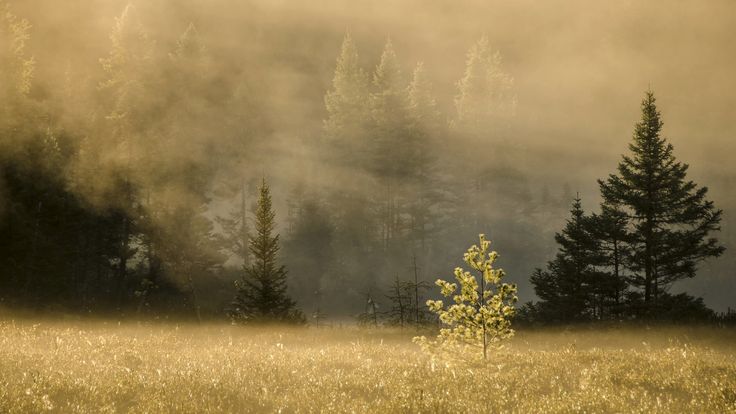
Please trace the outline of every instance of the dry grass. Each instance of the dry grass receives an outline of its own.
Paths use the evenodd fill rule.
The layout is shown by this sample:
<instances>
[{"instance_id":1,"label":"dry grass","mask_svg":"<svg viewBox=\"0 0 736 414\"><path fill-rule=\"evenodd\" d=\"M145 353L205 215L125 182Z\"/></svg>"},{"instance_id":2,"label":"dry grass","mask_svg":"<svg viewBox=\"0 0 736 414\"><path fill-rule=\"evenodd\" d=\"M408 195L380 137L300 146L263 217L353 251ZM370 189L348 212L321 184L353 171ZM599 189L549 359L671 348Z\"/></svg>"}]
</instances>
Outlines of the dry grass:
<instances>
[{"instance_id":1,"label":"dry grass","mask_svg":"<svg viewBox=\"0 0 736 414\"><path fill-rule=\"evenodd\" d=\"M0 323L0 413L53 411L58 412L363 412L381 413L398 412L736 412L736 332L728 330L674 328L636 329L521 331L506 350L495 354L486 366L446 366L431 363L410 341L410 334L397 331L317 328L292 330L276 329L248 329L223 325L197 326L151 325L81 322L34 322L6 320Z\"/></svg>"}]
</instances>

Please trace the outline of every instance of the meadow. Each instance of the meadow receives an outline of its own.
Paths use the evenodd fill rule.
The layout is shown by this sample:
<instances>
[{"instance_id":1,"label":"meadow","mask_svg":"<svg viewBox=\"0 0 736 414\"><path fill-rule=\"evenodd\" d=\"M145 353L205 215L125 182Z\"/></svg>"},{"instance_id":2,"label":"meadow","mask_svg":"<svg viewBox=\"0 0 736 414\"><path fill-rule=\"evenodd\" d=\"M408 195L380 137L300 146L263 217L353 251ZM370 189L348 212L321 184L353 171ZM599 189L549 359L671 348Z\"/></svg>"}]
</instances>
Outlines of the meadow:
<instances>
[{"instance_id":1,"label":"meadow","mask_svg":"<svg viewBox=\"0 0 736 414\"><path fill-rule=\"evenodd\" d=\"M428 358L410 341L415 332L384 329L361 329L351 326L298 328L247 328L222 324L194 324L80 321L13 320L9 318L0 321L0 413L54 412L73 413L171 412L184 413L265 412L299 413L324 412L384 413L403 412L449 413L472 412L647 412L736 412L736 330L710 327L584 327L545 329L520 329L504 349L492 353L486 364L448 364Z\"/></svg>"}]
</instances>

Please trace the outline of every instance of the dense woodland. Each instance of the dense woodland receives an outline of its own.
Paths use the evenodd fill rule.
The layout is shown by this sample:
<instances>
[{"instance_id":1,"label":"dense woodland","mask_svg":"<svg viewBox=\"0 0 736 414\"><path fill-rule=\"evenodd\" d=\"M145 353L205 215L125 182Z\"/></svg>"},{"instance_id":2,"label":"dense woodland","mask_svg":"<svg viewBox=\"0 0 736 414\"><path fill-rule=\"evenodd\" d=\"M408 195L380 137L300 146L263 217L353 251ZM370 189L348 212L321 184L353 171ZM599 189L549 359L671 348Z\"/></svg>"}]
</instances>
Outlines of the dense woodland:
<instances>
[{"instance_id":1,"label":"dense woodland","mask_svg":"<svg viewBox=\"0 0 736 414\"><path fill-rule=\"evenodd\" d=\"M362 322L405 324L430 321L421 304L432 295L430 282L451 269L458 253L477 232L487 231L491 240L499 240L503 264L517 262L538 270L514 278L531 280L537 299L528 292L519 316L534 323L657 317L676 319L713 316L700 299L667 292L681 279L695 277L702 262L725 251L716 238L722 214L708 198L707 188L691 182L684 165L661 133L662 123L652 92L646 93L632 143L615 173L599 181L601 209L586 214L580 199L598 200L598 194L576 194L568 185L536 187L524 169L527 146L518 134L516 82L486 35L469 46L451 106L439 103L425 63L406 67L388 37L377 60L368 65L350 31L344 34L324 97L322 124L296 144L287 147L295 152L294 181L270 180L280 172L254 160L274 156L275 126L257 98L269 90L254 76L220 76L224 73L248 73L216 58L193 22L169 41L155 38L137 7L125 6L109 33L109 51L89 67L57 67L58 83L38 82L35 74L51 70L28 51L35 27L0 0L0 296L3 306L41 311L168 317L301 320L358 316ZM553 255L552 238L559 244L559 253L542 269L544 262ZM284 201L272 203L270 190ZM297 160L310 153L310 164Z\"/></svg>"}]
</instances>

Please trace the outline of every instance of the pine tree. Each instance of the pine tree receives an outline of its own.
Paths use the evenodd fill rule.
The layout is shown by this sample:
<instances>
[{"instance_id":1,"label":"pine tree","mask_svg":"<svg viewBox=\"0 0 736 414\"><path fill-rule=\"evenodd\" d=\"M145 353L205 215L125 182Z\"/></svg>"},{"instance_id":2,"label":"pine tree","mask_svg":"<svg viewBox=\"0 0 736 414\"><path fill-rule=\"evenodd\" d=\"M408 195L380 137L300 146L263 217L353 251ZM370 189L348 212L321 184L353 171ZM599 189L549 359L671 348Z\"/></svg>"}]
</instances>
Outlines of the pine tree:
<instances>
[{"instance_id":1,"label":"pine tree","mask_svg":"<svg viewBox=\"0 0 736 414\"><path fill-rule=\"evenodd\" d=\"M414 338L414 342L420 345L424 351L443 353L447 356L472 358L476 355L474 350L480 348L485 361L489 347L496 347L503 340L514 336L514 331L511 327L511 321L515 313L515 309L517 286L512 284L502 283L505 273L502 269L492 267L498 257L498 253L490 250L490 241L486 240L484 234L479 234L479 245L473 245L465 253L463 259L473 271L478 273L478 279L470 272L458 267L453 271L457 283L451 283L439 278L435 283L440 289L443 297L452 298L453 304L445 305L442 300L427 300L429 311L437 314L444 327L440 331L435 341L431 341L423 336Z\"/></svg>"},{"instance_id":2,"label":"pine tree","mask_svg":"<svg viewBox=\"0 0 736 414\"><path fill-rule=\"evenodd\" d=\"M502 68L502 59L500 53L492 51L487 36L482 36L470 49L467 55L465 73L458 83L458 94L455 99L456 115L455 126L474 136L481 137L487 137L489 133L498 135L510 117L514 115L516 106L516 97L513 91L513 79Z\"/></svg>"},{"instance_id":3,"label":"pine tree","mask_svg":"<svg viewBox=\"0 0 736 414\"><path fill-rule=\"evenodd\" d=\"M370 105L372 118L371 157L369 161L369 170L377 178L384 195L380 200L383 243L385 249L399 236L403 226L401 222L405 199L399 196L403 194L402 182L410 173L411 146L407 135L407 91L403 82L403 78L391 40L387 39L380 61L375 70L373 77L374 92L370 96Z\"/></svg>"},{"instance_id":4,"label":"pine tree","mask_svg":"<svg viewBox=\"0 0 736 414\"><path fill-rule=\"evenodd\" d=\"M458 182L453 186L459 188L466 187L460 197L467 198L461 203L467 206L494 205L493 209L479 211L472 207L456 216L471 217L470 225L474 227L505 222L506 218L502 212L513 210L522 210L531 207L529 191L521 163L523 154L517 144L510 141L511 122L516 112L516 99L513 78L504 71L500 52L492 50L487 36L483 36L468 50L464 74L457 84L458 92L455 98L455 115L450 127L453 137L453 144L445 147L445 153L452 157L449 164L456 167L452 172ZM478 148L495 147L494 151L478 156Z\"/></svg>"},{"instance_id":5,"label":"pine tree","mask_svg":"<svg viewBox=\"0 0 736 414\"><path fill-rule=\"evenodd\" d=\"M349 165L356 161L352 155L355 151L358 155L365 155L367 150L366 143L367 124L369 119L367 112L368 90L368 79L360 64L357 49L350 34L346 33L342 43L341 52L338 58L332 83L332 89L325 95L325 103L328 116L324 123L326 142L332 146L337 156L337 161L344 162Z\"/></svg>"},{"instance_id":6,"label":"pine tree","mask_svg":"<svg viewBox=\"0 0 736 414\"><path fill-rule=\"evenodd\" d=\"M106 180L96 180L114 188L95 189L100 193L106 192L113 193L119 208L126 213L121 218L121 222L116 226L121 235L121 242L115 258L117 265L116 276L117 280L116 295L119 308L125 298L125 288L128 282L128 264L138 250L132 243L133 236L138 232L141 223L134 218L141 217L141 207L138 183L134 176L141 173L139 160L147 153L142 147L147 129L145 120L150 120L150 115L147 111L146 84L150 70L153 44L139 19L135 8L129 3L115 23L110 36L112 47L107 58L100 60L106 79L98 85L103 97L104 123L101 127L108 142L94 147L102 153L98 160L107 164L104 170L113 176Z\"/></svg>"},{"instance_id":7,"label":"pine tree","mask_svg":"<svg viewBox=\"0 0 736 414\"><path fill-rule=\"evenodd\" d=\"M432 88L425 71L423 63L419 62L415 68L408 90L408 115L407 138L410 148L406 162L409 168L408 187L406 191L408 202L407 208L410 219L409 227L410 231L409 237L418 244L420 251L425 252L428 238L437 231L437 222L438 218L437 207L443 200L443 195L438 185L436 148L438 139L442 132L442 124L436 101L432 93Z\"/></svg>"},{"instance_id":8,"label":"pine tree","mask_svg":"<svg viewBox=\"0 0 736 414\"><path fill-rule=\"evenodd\" d=\"M607 204L620 207L627 214L630 224L631 269L634 273L634 284L644 290L644 302L649 306L656 305L658 294L679 279L695 277L698 264L708 258L720 256L725 251L716 238L708 236L719 229L722 211L715 208L712 202L706 199L708 187L698 187L694 182L687 180L688 165L676 160L673 147L661 134L663 125L653 92L647 91L641 105L643 118L636 124L632 142L629 146L632 155L624 155L618 166L618 174L612 174L605 180L599 180L602 196Z\"/></svg>"},{"instance_id":9,"label":"pine tree","mask_svg":"<svg viewBox=\"0 0 736 414\"><path fill-rule=\"evenodd\" d=\"M555 239L559 246L559 251L554 259L548 263L547 270L537 269L530 279L537 295L541 300L539 307L542 319L567 321L588 319L595 316L593 293L598 276L595 266L599 260L599 250L598 241L590 232L590 217L586 216L582 208L581 199L577 196L573 202L569 218L564 229L555 235Z\"/></svg>"},{"instance_id":10,"label":"pine tree","mask_svg":"<svg viewBox=\"0 0 736 414\"><path fill-rule=\"evenodd\" d=\"M628 283L625 272L630 256L630 250L627 244L630 238L628 231L628 218L626 213L615 207L604 203L601 207L601 213L592 215L589 221L590 232L599 242L600 255L597 264L600 270L595 286L595 292L598 297L601 313L606 312L610 315L602 315L602 317L619 316L624 312L624 299Z\"/></svg>"},{"instance_id":11,"label":"pine tree","mask_svg":"<svg viewBox=\"0 0 736 414\"><path fill-rule=\"evenodd\" d=\"M279 266L277 262L277 255L279 248L279 234L273 235L276 226L269 187L264 178L259 191L259 197L255 215L255 225L254 234L250 239L250 249L253 260L252 264L245 271L246 275L239 285L231 314L234 319L245 322L256 321L270 321L302 323L304 318L301 312L295 308L296 304L287 294L287 271L284 265Z\"/></svg>"},{"instance_id":12,"label":"pine tree","mask_svg":"<svg viewBox=\"0 0 736 414\"><path fill-rule=\"evenodd\" d=\"M28 97L32 84L35 67L35 61L33 57L29 57L26 47L26 43L30 38L31 25L27 20L14 15L5 1L0 0L0 102L4 103L0 107L0 162L19 148L18 142L23 142L32 136L28 126L39 122L28 120L29 113L33 114Z\"/></svg>"}]
</instances>

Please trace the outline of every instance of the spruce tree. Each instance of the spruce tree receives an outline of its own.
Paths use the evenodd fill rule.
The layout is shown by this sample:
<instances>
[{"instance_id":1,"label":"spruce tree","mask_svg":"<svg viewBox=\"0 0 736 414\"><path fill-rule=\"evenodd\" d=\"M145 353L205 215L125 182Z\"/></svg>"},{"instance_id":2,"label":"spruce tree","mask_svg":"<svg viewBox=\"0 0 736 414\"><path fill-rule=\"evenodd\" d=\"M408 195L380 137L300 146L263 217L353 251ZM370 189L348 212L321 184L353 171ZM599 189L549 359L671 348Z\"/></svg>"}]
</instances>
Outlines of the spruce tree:
<instances>
[{"instance_id":1,"label":"spruce tree","mask_svg":"<svg viewBox=\"0 0 736 414\"><path fill-rule=\"evenodd\" d=\"M134 245L134 237L140 229L141 223L136 218L141 217L141 202L137 176L142 173L141 160L147 152L142 147L148 130L146 121L150 121L150 110L146 95L146 81L149 79L153 49L153 43L140 21L135 7L129 4L115 23L110 36L112 44L108 57L100 60L106 79L99 84L104 115L101 127L101 135L107 142L94 148L100 152L99 161L105 160L107 164L104 171L112 176L107 179L94 181L113 188L93 189L99 192L108 191L116 195L113 198L120 209L125 212L117 226L121 235L121 242L115 258L117 283L116 294L119 308L125 298L125 288L128 281L129 265L138 250Z\"/></svg>"},{"instance_id":2,"label":"spruce tree","mask_svg":"<svg viewBox=\"0 0 736 414\"><path fill-rule=\"evenodd\" d=\"M625 270L628 265L628 261L630 257L630 250L627 244L630 238L627 227L628 219L626 213L615 207L604 203L601 207L601 213L592 215L590 219L590 232L599 242L599 255L597 264L600 270L594 287L601 317L620 316L623 311L625 295L628 284Z\"/></svg>"},{"instance_id":3,"label":"spruce tree","mask_svg":"<svg viewBox=\"0 0 736 414\"><path fill-rule=\"evenodd\" d=\"M407 194L408 202L407 211L410 217L409 230L409 235L423 254L426 250L428 238L437 230L437 208L443 198L443 194L438 185L437 158L436 148L442 131L442 122L434 95L423 64L419 62L415 68L408 90L408 118L407 137L409 145L409 156L406 162L410 167Z\"/></svg>"},{"instance_id":4,"label":"spruce tree","mask_svg":"<svg viewBox=\"0 0 736 414\"><path fill-rule=\"evenodd\" d=\"M255 215L254 235L250 238L249 242L252 259L251 265L245 269L245 277L238 286L238 290L230 315L235 319L243 322L260 321L295 322L300 323L304 321L302 313L296 309L296 303L287 294L287 271L284 265L278 265L277 256L279 248L279 234L273 235L275 228L275 214L272 209L272 202L269 187L264 179L259 190L259 197Z\"/></svg>"},{"instance_id":5,"label":"spruce tree","mask_svg":"<svg viewBox=\"0 0 736 414\"><path fill-rule=\"evenodd\" d=\"M410 144L407 138L407 93L398 61L390 38L384 46L380 61L375 70L373 77L374 92L370 96L370 103L372 122L369 170L377 179L381 187L382 197L377 200L381 205L382 236L384 247L388 247L392 241L400 236L402 213L406 201L401 196L404 192L403 183L410 170Z\"/></svg>"},{"instance_id":6,"label":"spruce tree","mask_svg":"<svg viewBox=\"0 0 736 414\"><path fill-rule=\"evenodd\" d=\"M555 239L559 245L559 251L554 260L548 263L546 272L538 268L531 277L531 281L537 295L541 300L539 307L542 319L568 321L589 319L595 316L593 295L597 274L595 266L599 259L599 241L590 233L590 217L585 215L582 207L580 198L576 197L573 202L569 218L564 229L555 235Z\"/></svg>"},{"instance_id":7,"label":"spruce tree","mask_svg":"<svg viewBox=\"0 0 736 414\"><path fill-rule=\"evenodd\" d=\"M325 96L325 103L328 116L324 123L324 129L326 142L331 145L335 153L336 162L340 162L349 165L355 162L354 153L361 154L366 153L365 140L369 116L367 112L368 90L368 78L359 63L358 51L351 36L348 32L344 38L337 61L331 89Z\"/></svg>"},{"instance_id":8,"label":"spruce tree","mask_svg":"<svg viewBox=\"0 0 736 414\"><path fill-rule=\"evenodd\" d=\"M707 199L707 187L698 187L694 182L687 180L688 165L677 161L674 155L674 148L661 134L663 125L653 92L647 91L641 105L643 118L636 124L632 143L628 146L632 154L624 156L618 167L618 172L599 182L603 198L607 204L620 207L627 215L630 222L631 269L635 274L634 283L644 291L644 300L649 308L656 303L658 294L679 279L695 277L698 264L708 258L720 256L725 251L716 238L709 235L719 229L722 211L715 208L712 202Z\"/></svg>"},{"instance_id":9,"label":"spruce tree","mask_svg":"<svg viewBox=\"0 0 736 414\"><path fill-rule=\"evenodd\" d=\"M368 142L371 120L369 108L369 79L360 64L356 46L350 34L346 34L337 61L331 89L326 93L325 102L328 117L324 121L324 146L319 151L336 173L330 175L325 182L328 186L326 201L330 205L331 221L334 225L334 240L336 263L335 270L336 276L323 281L325 293L350 305L361 295L343 275L350 274L367 281L369 286L376 287L372 280L374 276L374 253L378 239L377 208L368 194L379 194L365 190L375 182L366 169L370 147Z\"/></svg>"},{"instance_id":10,"label":"spruce tree","mask_svg":"<svg viewBox=\"0 0 736 414\"><path fill-rule=\"evenodd\" d=\"M497 135L499 127L503 127L510 117L515 113L516 99L513 89L513 78L503 71L501 53L492 51L487 37L483 35L470 49L467 55L465 73L458 83L458 94L455 99L456 113L455 126L474 136L486 137L490 132Z\"/></svg>"},{"instance_id":11,"label":"spruce tree","mask_svg":"<svg viewBox=\"0 0 736 414\"><path fill-rule=\"evenodd\" d=\"M471 46L467 54L464 73L457 83L458 91L454 101L456 112L451 124L453 143L445 147L446 156L453 157L449 160L450 172L457 180L453 187L465 190L458 196L465 199L460 203L469 207L456 215L471 218L467 223L474 227L487 225L502 226L507 222L504 211L523 211L531 207L528 184L523 169L523 151L511 141L510 129L515 115L516 99L513 79L503 68L501 54L491 48L488 38L483 36ZM495 151L478 157L478 148L493 146ZM473 207L485 204L494 205L493 209L479 210Z\"/></svg>"}]
</instances>

